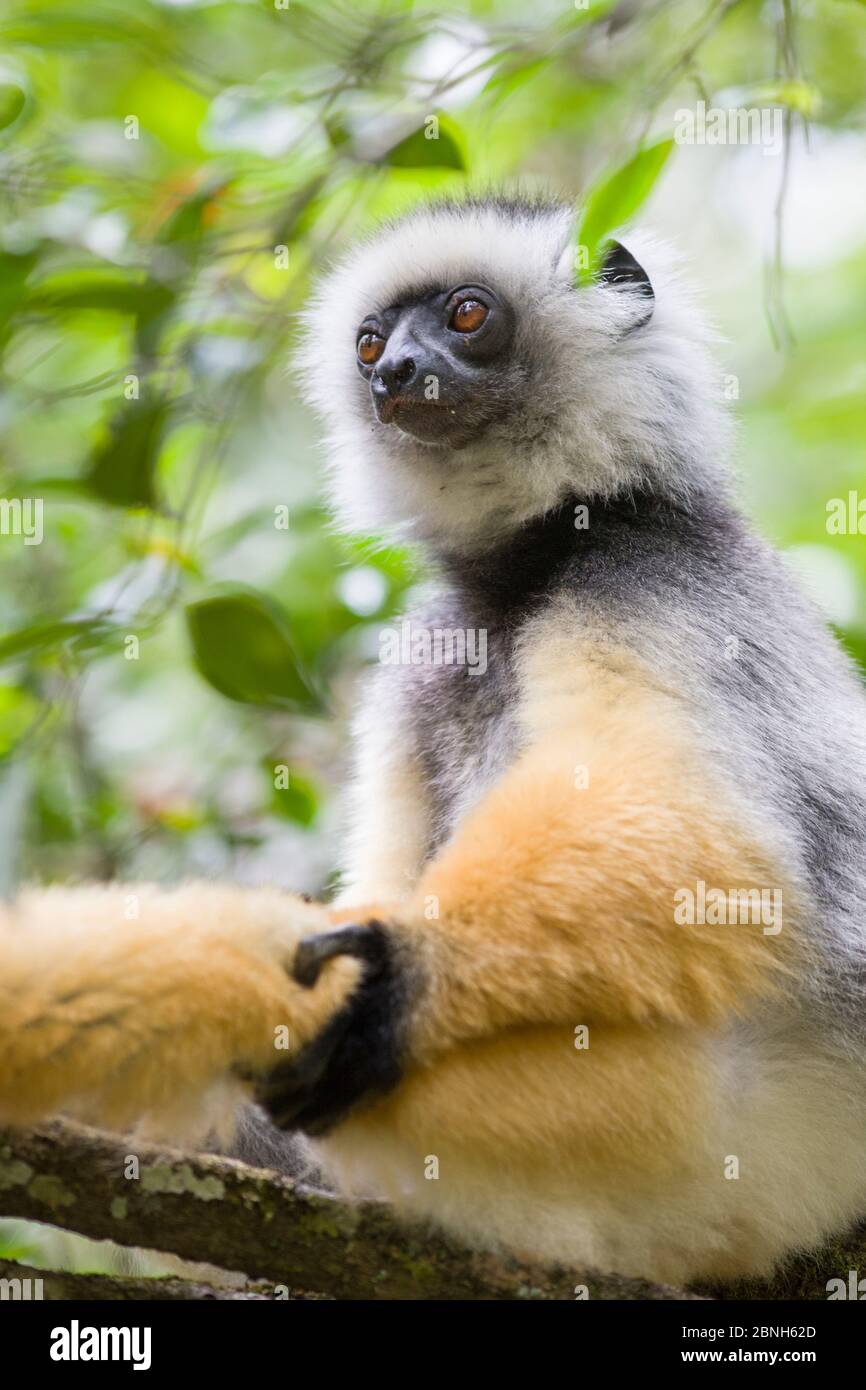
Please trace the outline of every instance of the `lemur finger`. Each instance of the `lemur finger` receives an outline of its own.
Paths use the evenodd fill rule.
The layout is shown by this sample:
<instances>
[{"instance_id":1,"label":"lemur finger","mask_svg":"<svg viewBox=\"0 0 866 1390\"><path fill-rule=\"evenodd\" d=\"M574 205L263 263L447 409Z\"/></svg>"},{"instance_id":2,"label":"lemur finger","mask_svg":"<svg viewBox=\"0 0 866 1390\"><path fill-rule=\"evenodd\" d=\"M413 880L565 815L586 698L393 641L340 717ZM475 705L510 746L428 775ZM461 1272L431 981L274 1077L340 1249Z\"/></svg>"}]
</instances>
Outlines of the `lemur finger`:
<instances>
[{"instance_id":1,"label":"lemur finger","mask_svg":"<svg viewBox=\"0 0 866 1390\"><path fill-rule=\"evenodd\" d=\"M372 921L362 925L353 925L317 935L305 937L296 950L292 972L294 979L305 988L312 988L318 980L323 966L328 960L340 955L348 955L359 959L374 967L382 963L386 949L381 922Z\"/></svg>"}]
</instances>

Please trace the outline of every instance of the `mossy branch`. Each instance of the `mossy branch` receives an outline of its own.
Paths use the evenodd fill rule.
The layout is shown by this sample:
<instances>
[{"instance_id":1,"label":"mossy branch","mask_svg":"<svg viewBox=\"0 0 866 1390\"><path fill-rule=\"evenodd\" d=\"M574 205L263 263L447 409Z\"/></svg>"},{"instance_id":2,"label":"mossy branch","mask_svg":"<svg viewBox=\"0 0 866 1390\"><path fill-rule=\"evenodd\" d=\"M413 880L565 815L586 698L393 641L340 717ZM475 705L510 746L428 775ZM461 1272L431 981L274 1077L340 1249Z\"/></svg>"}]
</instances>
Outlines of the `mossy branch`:
<instances>
[{"instance_id":1,"label":"mossy branch","mask_svg":"<svg viewBox=\"0 0 866 1390\"><path fill-rule=\"evenodd\" d=\"M281 1176L222 1158L146 1146L76 1125L58 1123L32 1132L0 1130L0 1214L50 1223L97 1239L164 1252L268 1282L272 1298L310 1289L341 1299L574 1299L576 1285L587 1284L590 1298L682 1298L678 1291L611 1276L586 1277L573 1269L543 1268L511 1258L469 1251L428 1231L401 1225L387 1207L374 1203L347 1204ZM125 1176L133 1166L139 1176Z\"/></svg>"},{"instance_id":2,"label":"mossy branch","mask_svg":"<svg viewBox=\"0 0 866 1390\"><path fill-rule=\"evenodd\" d=\"M583 1285L590 1299L653 1300L743 1297L750 1299L826 1299L828 1278L847 1278L849 1270L866 1270L866 1226L816 1253L790 1261L770 1283L755 1281L733 1287L683 1290L622 1277L527 1263L505 1255L478 1253L423 1228L402 1224L386 1206L371 1202L348 1203L267 1170L255 1169L229 1159L150 1146L72 1124L59 1122L35 1131L0 1130L0 1215L48 1223L89 1237L170 1254L243 1276L228 1287L206 1277L159 1279L45 1273L9 1262L0 1263L0 1278L43 1278L45 1297L118 1299L299 1298L320 1295L338 1299L505 1300L574 1300Z\"/></svg>"},{"instance_id":3,"label":"mossy branch","mask_svg":"<svg viewBox=\"0 0 866 1390\"><path fill-rule=\"evenodd\" d=\"M10 1260L0 1260L0 1281L10 1281L7 1298L34 1301L41 1299L48 1301L269 1301L274 1296L270 1287L245 1284L238 1286L222 1286L185 1278L171 1277L134 1277L114 1275L88 1274L40 1269Z\"/></svg>"}]
</instances>

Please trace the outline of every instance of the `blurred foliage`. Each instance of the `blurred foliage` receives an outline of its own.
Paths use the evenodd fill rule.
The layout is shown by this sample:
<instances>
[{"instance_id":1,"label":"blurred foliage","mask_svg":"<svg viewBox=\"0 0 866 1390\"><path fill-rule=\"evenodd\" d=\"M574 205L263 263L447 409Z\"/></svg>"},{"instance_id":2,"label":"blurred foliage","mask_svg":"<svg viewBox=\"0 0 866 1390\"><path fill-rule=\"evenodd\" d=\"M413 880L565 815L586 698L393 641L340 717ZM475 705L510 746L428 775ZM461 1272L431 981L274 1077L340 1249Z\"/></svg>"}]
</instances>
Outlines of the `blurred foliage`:
<instances>
[{"instance_id":1,"label":"blurred foliage","mask_svg":"<svg viewBox=\"0 0 866 1390\"><path fill-rule=\"evenodd\" d=\"M795 5L744 0L663 3L484 0L439 4L392 0L7 0L0 13L0 499L43 502L41 544L26 544L7 508L0 540L0 878L5 888L22 877L220 874L320 891L332 870L337 832L331 789L340 776L354 674L376 650L378 626L401 607L418 577L413 558L370 537L340 538L330 531L320 498L321 449L290 368L296 322L317 267L375 221L430 195L514 181L585 200L581 235L592 251L645 201L650 222L673 238L731 341L721 351L744 417L741 460L748 499L775 540L796 548L856 651L863 654L864 538L826 534L826 499L866 486L864 477L866 230L853 202L832 208L819 169L836 168L837 189L864 176L866 7L852 0ZM700 99L726 106L746 101L780 109L788 127L791 164L753 149L669 146L675 111ZM812 231L817 253L791 250L807 221L795 203L827 210L827 233ZM785 353L774 350L766 318L791 325Z\"/></svg>"},{"instance_id":2,"label":"blurred foliage","mask_svg":"<svg viewBox=\"0 0 866 1390\"><path fill-rule=\"evenodd\" d=\"M628 224L648 198L673 148L673 139L664 139L639 149L626 163L598 182L586 197L577 228L577 247L582 248L585 261L585 279L591 279L598 269L606 240L607 233Z\"/></svg>"}]
</instances>

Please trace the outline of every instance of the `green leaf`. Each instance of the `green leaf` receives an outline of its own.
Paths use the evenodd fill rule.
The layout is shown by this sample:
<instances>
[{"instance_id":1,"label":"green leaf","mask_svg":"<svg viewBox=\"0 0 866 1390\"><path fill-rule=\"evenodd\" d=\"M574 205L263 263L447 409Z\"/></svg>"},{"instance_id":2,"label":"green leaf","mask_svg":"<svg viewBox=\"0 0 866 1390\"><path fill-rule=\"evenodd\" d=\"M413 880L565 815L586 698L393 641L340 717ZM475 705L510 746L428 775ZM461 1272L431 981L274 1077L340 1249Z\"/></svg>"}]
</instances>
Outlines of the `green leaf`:
<instances>
[{"instance_id":1,"label":"green leaf","mask_svg":"<svg viewBox=\"0 0 866 1390\"><path fill-rule=\"evenodd\" d=\"M581 279L590 280L597 269L603 244L611 234L630 220L645 202L659 177L673 147L673 139L666 138L641 149L624 164L598 181L589 191L577 235L577 247L583 250Z\"/></svg>"},{"instance_id":2,"label":"green leaf","mask_svg":"<svg viewBox=\"0 0 866 1390\"><path fill-rule=\"evenodd\" d=\"M8 684L0 684L0 759L8 752L33 722L39 710L38 701L28 690Z\"/></svg>"},{"instance_id":3,"label":"green leaf","mask_svg":"<svg viewBox=\"0 0 866 1390\"><path fill-rule=\"evenodd\" d=\"M93 309L128 314L138 314L147 308L153 292L153 284L139 276L100 268L55 273L40 280L32 286L27 299L27 306L48 311Z\"/></svg>"},{"instance_id":4,"label":"green leaf","mask_svg":"<svg viewBox=\"0 0 866 1390\"><path fill-rule=\"evenodd\" d=\"M128 402L114 419L109 438L95 450L85 477L89 490L103 500L119 506L156 507L158 503L155 485L156 467L166 420L167 408L163 401L149 402L132 400Z\"/></svg>"},{"instance_id":5,"label":"green leaf","mask_svg":"<svg viewBox=\"0 0 866 1390\"><path fill-rule=\"evenodd\" d=\"M54 273L38 281L27 289L24 307L48 314L94 310L133 316L135 320L136 348L145 357L155 356L167 313L174 307L177 295L174 288L153 278L100 267Z\"/></svg>"},{"instance_id":6,"label":"green leaf","mask_svg":"<svg viewBox=\"0 0 866 1390\"><path fill-rule=\"evenodd\" d=\"M0 336L4 337L8 335L10 318L18 309L27 292L27 279L39 260L37 253L32 251L21 254L9 252L0 252L0 331Z\"/></svg>"},{"instance_id":7,"label":"green leaf","mask_svg":"<svg viewBox=\"0 0 866 1390\"><path fill-rule=\"evenodd\" d=\"M311 825L317 815L319 799L315 785L302 774L290 769L287 787L276 787L274 780L274 766L267 761L264 765L272 784L271 809L275 814L305 828Z\"/></svg>"},{"instance_id":8,"label":"green leaf","mask_svg":"<svg viewBox=\"0 0 866 1390\"><path fill-rule=\"evenodd\" d=\"M160 336L169 314L176 302L177 292L174 288L154 279L148 279L142 289L141 299L136 308L136 321L135 332L136 350L145 357L157 356Z\"/></svg>"},{"instance_id":9,"label":"green leaf","mask_svg":"<svg viewBox=\"0 0 866 1390\"><path fill-rule=\"evenodd\" d=\"M26 100L26 95L23 89L15 83L1 82L0 87L0 131L10 126L18 119L24 107Z\"/></svg>"},{"instance_id":10,"label":"green leaf","mask_svg":"<svg viewBox=\"0 0 866 1390\"><path fill-rule=\"evenodd\" d=\"M346 125L339 116L324 117L323 125L331 147L336 150L343 148L350 143L350 133Z\"/></svg>"},{"instance_id":11,"label":"green leaf","mask_svg":"<svg viewBox=\"0 0 866 1390\"><path fill-rule=\"evenodd\" d=\"M91 619L71 619L48 624L36 625L13 632L0 639L0 663L37 651L51 648L71 639L84 640L85 646L98 644L107 627L103 620Z\"/></svg>"},{"instance_id":12,"label":"green leaf","mask_svg":"<svg viewBox=\"0 0 866 1390\"><path fill-rule=\"evenodd\" d=\"M319 711L321 705L300 665L286 615L280 607L266 596L250 589L234 590L187 605L185 612L196 666L203 677L222 694L235 701L256 705L297 708L309 712Z\"/></svg>"},{"instance_id":13,"label":"green leaf","mask_svg":"<svg viewBox=\"0 0 866 1390\"><path fill-rule=\"evenodd\" d=\"M226 189L229 183L223 174L214 172L202 181L167 217L160 227L156 237L157 243L198 243L206 231L207 223L215 202Z\"/></svg>"},{"instance_id":14,"label":"green leaf","mask_svg":"<svg viewBox=\"0 0 866 1390\"><path fill-rule=\"evenodd\" d=\"M527 60L512 61L510 51L507 51L503 62L495 69L484 88L485 94L493 94L499 99L504 99L533 78L548 69L547 60L543 57Z\"/></svg>"},{"instance_id":15,"label":"green leaf","mask_svg":"<svg viewBox=\"0 0 866 1390\"><path fill-rule=\"evenodd\" d=\"M424 125L391 148L382 158L382 162L392 167L409 168L444 167L463 171L466 167L462 146L462 140L458 127L447 117L441 115L426 118Z\"/></svg>"}]
</instances>

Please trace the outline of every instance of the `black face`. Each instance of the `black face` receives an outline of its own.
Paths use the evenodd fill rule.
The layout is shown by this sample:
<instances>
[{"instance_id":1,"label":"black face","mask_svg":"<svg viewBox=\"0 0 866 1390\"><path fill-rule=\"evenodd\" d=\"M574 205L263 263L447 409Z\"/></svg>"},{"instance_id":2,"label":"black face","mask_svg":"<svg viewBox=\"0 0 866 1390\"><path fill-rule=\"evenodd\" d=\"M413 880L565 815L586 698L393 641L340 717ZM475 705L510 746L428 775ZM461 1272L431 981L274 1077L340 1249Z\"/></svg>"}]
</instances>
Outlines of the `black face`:
<instances>
[{"instance_id":1,"label":"black face","mask_svg":"<svg viewBox=\"0 0 866 1390\"><path fill-rule=\"evenodd\" d=\"M368 382L377 418L425 442L461 447L478 435L502 407L494 388L511 349L514 336L514 312L491 288L476 283L417 297L365 318L357 333L357 360L360 373Z\"/></svg>"}]
</instances>

